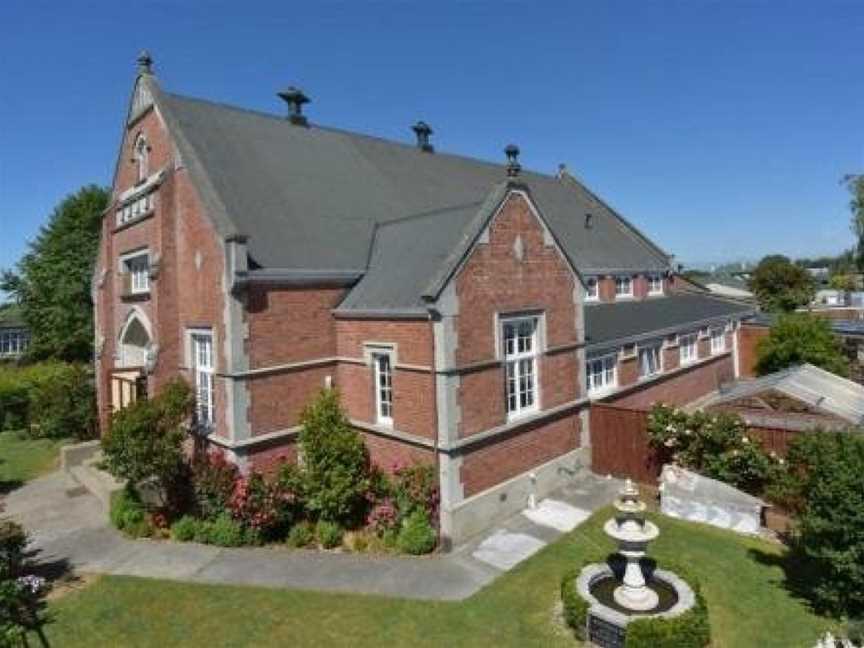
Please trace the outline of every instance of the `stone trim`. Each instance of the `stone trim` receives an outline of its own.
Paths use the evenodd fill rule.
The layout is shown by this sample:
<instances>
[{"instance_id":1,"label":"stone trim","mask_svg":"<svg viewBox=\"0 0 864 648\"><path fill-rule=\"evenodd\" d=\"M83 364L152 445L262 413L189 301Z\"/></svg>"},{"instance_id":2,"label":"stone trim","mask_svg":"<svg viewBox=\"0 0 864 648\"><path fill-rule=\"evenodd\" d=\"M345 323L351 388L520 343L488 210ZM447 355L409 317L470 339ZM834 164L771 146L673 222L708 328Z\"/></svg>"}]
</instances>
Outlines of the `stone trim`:
<instances>
[{"instance_id":1,"label":"stone trim","mask_svg":"<svg viewBox=\"0 0 864 648\"><path fill-rule=\"evenodd\" d=\"M380 425L366 422L355 419L349 419L349 423L353 426L365 432L388 438L405 442L413 445L431 449L435 449L436 445L433 440Z\"/></svg>"},{"instance_id":2,"label":"stone trim","mask_svg":"<svg viewBox=\"0 0 864 648\"><path fill-rule=\"evenodd\" d=\"M367 358L342 356L327 356L318 358L279 365L250 369L245 371L216 373L217 376L234 380L241 380L269 374L295 371L341 363L368 366ZM394 369L426 373L432 373L432 368L427 365L418 365L403 363L394 363Z\"/></svg>"},{"instance_id":3,"label":"stone trim","mask_svg":"<svg viewBox=\"0 0 864 648\"><path fill-rule=\"evenodd\" d=\"M212 434L206 436L207 440L215 444L228 449L235 449L244 448L273 441L279 439L292 439L298 437L301 427L295 426L293 427L247 438L240 441L234 441Z\"/></svg>"}]
</instances>

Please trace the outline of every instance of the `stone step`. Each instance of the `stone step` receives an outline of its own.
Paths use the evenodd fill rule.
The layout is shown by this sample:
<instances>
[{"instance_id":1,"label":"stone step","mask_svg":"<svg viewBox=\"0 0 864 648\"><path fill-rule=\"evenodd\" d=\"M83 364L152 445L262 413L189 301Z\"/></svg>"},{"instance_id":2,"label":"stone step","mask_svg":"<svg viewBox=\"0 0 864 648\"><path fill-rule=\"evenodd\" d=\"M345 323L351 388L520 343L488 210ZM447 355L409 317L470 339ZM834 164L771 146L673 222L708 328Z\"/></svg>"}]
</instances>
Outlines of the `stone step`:
<instances>
[{"instance_id":1,"label":"stone step","mask_svg":"<svg viewBox=\"0 0 864 648\"><path fill-rule=\"evenodd\" d=\"M99 470L94 464L99 462L95 458L80 465L71 467L68 472L73 479L97 497L106 510L109 510L112 494L123 489L124 484L105 471Z\"/></svg>"}]
</instances>

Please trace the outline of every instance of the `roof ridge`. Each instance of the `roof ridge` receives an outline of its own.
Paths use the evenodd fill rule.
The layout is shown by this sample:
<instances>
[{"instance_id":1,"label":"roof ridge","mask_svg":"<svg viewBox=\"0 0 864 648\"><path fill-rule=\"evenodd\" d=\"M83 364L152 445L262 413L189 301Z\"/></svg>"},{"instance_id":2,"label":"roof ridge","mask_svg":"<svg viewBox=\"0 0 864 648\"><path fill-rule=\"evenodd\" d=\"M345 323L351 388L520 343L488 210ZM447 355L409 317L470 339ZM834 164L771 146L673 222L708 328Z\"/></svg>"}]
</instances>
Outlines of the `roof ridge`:
<instances>
[{"instance_id":1,"label":"roof ridge","mask_svg":"<svg viewBox=\"0 0 864 648\"><path fill-rule=\"evenodd\" d=\"M451 158L502 169L502 179L503 181L505 164L477 157L435 149L434 153L425 152L408 142L387 138L377 135L335 127L308 121L304 128L315 129L331 133L371 140L415 151L419 154ZM214 100L162 91L163 96L180 100L195 102L273 120L290 126L294 126L290 121L276 114ZM521 176L534 176L547 181L560 181L555 175L531 169L523 168Z\"/></svg>"}]
</instances>

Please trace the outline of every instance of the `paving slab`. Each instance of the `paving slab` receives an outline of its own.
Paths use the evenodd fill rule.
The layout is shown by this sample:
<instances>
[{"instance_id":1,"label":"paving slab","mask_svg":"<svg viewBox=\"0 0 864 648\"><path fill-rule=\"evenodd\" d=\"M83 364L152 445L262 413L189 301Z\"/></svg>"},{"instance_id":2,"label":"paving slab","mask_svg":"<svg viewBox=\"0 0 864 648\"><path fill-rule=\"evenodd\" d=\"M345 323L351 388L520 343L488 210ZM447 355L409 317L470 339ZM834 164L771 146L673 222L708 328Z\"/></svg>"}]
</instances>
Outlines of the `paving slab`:
<instances>
[{"instance_id":1,"label":"paving slab","mask_svg":"<svg viewBox=\"0 0 864 648\"><path fill-rule=\"evenodd\" d=\"M499 530L481 542L477 549L472 553L473 557L485 563L493 566L503 571L508 571L544 547L547 543L533 536L523 533L515 533L503 530Z\"/></svg>"},{"instance_id":2,"label":"paving slab","mask_svg":"<svg viewBox=\"0 0 864 648\"><path fill-rule=\"evenodd\" d=\"M565 502L552 499L543 499L538 506L524 510L521 514L538 525L552 528L562 533L568 533L591 516L591 512L581 508L573 506Z\"/></svg>"}]
</instances>

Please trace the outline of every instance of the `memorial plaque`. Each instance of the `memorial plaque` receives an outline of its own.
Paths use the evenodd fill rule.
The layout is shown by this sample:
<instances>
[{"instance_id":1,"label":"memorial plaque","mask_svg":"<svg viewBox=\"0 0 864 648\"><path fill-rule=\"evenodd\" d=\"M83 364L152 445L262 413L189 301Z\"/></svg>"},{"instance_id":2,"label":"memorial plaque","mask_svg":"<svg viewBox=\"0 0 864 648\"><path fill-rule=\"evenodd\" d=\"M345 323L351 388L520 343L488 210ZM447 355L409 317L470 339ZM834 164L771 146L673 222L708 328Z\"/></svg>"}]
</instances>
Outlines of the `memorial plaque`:
<instances>
[{"instance_id":1,"label":"memorial plaque","mask_svg":"<svg viewBox=\"0 0 864 648\"><path fill-rule=\"evenodd\" d=\"M602 648L623 648L625 640L625 629L602 618L589 613L588 622L588 635L589 641Z\"/></svg>"}]
</instances>

